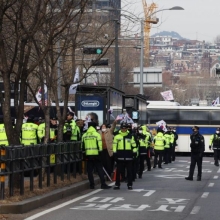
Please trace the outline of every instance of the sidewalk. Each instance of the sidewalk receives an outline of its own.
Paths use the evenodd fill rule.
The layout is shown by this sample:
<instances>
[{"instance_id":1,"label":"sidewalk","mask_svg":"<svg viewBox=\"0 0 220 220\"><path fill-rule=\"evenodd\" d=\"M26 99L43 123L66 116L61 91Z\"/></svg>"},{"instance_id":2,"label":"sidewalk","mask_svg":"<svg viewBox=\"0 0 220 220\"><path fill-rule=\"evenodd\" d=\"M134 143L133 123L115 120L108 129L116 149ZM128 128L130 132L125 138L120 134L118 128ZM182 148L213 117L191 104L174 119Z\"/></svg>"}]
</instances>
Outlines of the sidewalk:
<instances>
[{"instance_id":1,"label":"sidewalk","mask_svg":"<svg viewBox=\"0 0 220 220\"><path fill-rule=\"evenodd\" d=\"M21 214L26 213L32 210L40 207L50 203L67 197L75 194L81 191L89 189L89 182L88 180L84 180L84 181L76 183L70 186L64 187L60 189L55 190L43 195L30 198L20 202L17 202L9 204L0 204L0 214ZM95 179L94 177L95 183L97 185L101 182L97 176Z\"/></svg>"}]
</instances>

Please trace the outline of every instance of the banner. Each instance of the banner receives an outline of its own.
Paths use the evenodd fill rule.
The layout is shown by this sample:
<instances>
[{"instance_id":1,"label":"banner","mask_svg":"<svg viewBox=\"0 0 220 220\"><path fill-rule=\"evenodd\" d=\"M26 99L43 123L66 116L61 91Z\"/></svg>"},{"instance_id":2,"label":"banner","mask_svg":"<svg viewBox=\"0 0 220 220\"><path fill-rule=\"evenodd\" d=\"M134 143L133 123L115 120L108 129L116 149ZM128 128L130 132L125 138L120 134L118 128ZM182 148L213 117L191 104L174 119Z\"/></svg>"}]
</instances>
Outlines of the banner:
<instances>
[{"instance_id":1,"label":"banner","mask_svg":"<svg viewBox=\"0 0 220 220\"><path fill-rule=\"evenodd\" d=\"M78 80L79 82L79 68L77 67L75 74L73 83L70 87L69 92L69 94L75 94L76 92L77 86L79 85Z\"/></svg>"},{"instance_id":2,"label":"banner","mask_svg":"<svg viewBox=\"0 0 220 220\"><path fill-rule=\"evenodd\" d=\"M43 92L41 88L41 86L36 94L36 98L40 105L41 103L42 105L42 92ZM48 96L47 93L48 95L47 91L47 87L44 83L44 95L45 105L48 105Z\"/></svg>"},{"instance_id":3,"label":"banner","mask_svg":"<svg viewBox=\"0 0 220 220\"><path fill-rule=\"evenodd\" d=\"M171 90L166 91L162 92L161 93L161 94L165 101L170 101L174 100L173 94Z\"/></svg>"}]
</instances>

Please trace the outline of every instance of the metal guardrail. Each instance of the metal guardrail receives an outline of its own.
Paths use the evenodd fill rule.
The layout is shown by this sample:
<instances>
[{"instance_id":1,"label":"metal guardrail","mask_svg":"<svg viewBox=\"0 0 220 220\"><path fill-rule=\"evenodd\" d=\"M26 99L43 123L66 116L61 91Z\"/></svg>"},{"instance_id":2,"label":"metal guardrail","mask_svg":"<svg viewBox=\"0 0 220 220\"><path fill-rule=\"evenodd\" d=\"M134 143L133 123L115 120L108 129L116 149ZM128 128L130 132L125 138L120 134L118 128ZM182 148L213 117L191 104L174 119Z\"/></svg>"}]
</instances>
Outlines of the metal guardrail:
<instances>
[{"instance_id":1,"label":"metal guardrail","mask_svg":"<svg viewBox=\"0 0 220 220\"><path fill-rule=\"evenodd\" d=\"M51 186L50 185L50 174L53 173L53 180L56 185L58 176L60 176L61 180L64 181L64 174L67 173L67 178L69 181L71 172L75 178L77 171L80 175L82 172L82 160L81 141L77 142L65 142L48 144L24 146L25 145L4 146L0 146L0 198L2 201L5 197L5 185L6 177L8 177L9 196L14 196L15 182L19 187L20 191L20 195L24 195L24 181L25 177L29 177L30 187L30 191L34 191L34 177L38 175L38 188L42 189L43 176L46 175L47 187Z\"/></svg>"}]
</instances>

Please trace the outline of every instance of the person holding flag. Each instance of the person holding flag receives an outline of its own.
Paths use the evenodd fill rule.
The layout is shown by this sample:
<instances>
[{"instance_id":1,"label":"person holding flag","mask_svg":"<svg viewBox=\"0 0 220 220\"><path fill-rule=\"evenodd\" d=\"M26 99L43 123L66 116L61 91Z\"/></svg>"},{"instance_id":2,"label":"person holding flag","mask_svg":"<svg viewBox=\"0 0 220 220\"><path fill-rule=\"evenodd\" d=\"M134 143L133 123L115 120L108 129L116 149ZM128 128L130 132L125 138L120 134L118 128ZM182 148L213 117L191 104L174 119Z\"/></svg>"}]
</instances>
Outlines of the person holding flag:
<instances>
[{"instance_id":1,"label":"person holding flag","mask_svg":"<svg viewBox=\"0 0 220 220\"><path fill-rule=\"evenodd\" d=\"M107 172L110 177L113 171L114 160L113 155L113 150L112 146L113 142L113 137L114 139L113 133L115 129L117 123L117 119L116 121L115 119L110 128L107 127L107 124L103 124L100 126L100 130L97 132L101 135L102 143L102 149L103 147L102 156L102 162L103 166Z\"/></svg>"}]
</instances>

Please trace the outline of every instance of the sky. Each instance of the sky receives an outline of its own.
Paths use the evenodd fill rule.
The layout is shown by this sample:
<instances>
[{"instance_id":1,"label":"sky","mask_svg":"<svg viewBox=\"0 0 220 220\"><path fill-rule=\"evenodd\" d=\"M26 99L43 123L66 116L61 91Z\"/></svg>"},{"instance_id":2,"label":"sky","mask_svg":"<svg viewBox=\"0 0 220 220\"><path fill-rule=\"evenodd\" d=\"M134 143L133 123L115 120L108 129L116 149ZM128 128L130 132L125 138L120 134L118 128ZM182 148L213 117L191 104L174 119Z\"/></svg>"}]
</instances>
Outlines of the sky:
<instances>
[{"instance_id":1,"label":"sky","mask_svg":"<svg viewBox=\"0 0 220 220\"><path fill-rule=\"evenodd\" d=\"M172 10L165 10L157 13L157 17L159 18L159 23L152 26L151 30L150 35L164 31L173 31L179 33L183 37L192 40L197 40L202 41L209 42L213 43L215 39L220 33L220 0L156 0L154 1L150 0L146 0L146 2L149 6L152 2L156 3L158 7L156 11L170 8L176 6L180 6L185 9L176 11ZM133 14L137 15L144 18L143 8L142 4L142 0L122 0L122 9L126 10Z\"/></svg>"}]
</instances>

